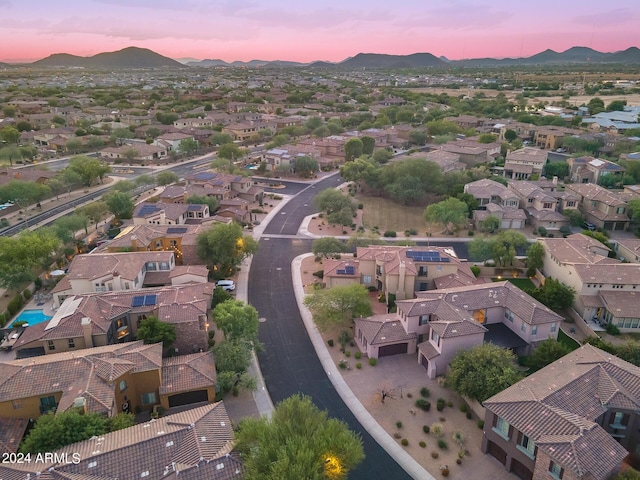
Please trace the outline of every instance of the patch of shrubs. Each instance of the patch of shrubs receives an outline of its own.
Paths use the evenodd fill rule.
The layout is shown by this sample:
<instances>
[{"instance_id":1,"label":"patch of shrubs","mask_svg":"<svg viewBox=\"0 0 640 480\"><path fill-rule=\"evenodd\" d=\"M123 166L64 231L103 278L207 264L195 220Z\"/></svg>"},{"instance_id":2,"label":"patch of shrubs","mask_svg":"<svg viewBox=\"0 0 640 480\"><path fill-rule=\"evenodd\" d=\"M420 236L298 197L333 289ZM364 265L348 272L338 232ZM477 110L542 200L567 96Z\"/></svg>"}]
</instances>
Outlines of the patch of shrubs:
<instances>
[{"instance_id":1,"label":"patch of shrubs","mask_svg":"<svg viewBox=\"0 0 640 480\"><path fill-rule=\"evenodd\" d=\"M408 439L404 438L401 440L401 444L404 446L408 446L409 442Z\"/></svg>"},{"instance_id":2,"label":"patch of shrubs","mask_svg":"<svg viewBox=\"0 0 640 480\"><path fill-rule=\"evenodd\" d=\"M421 448L426 448L426 442L422 441L421 442L420 440L419 445Z\"/></svg>"},{"instance_id":3,"label":"patch of shrubs","mask_svg":"<svg viewBox=\"0 0 640 480\"><path fill-rule=\"evenodd\" d=\"M431 406L430 402L423 398L419 398L421 399L416 400L415 405L417 407L424 411L429 411Z\"/></svg>"},{"instance_id":4,"label":"patch of shrubs","mask_svg":"<svg viewBox=\"0 0 640 480\"><path fill-rule=\"evenodd\" d=\"M391 237L395 238L397 235L396 231L385 231L383 235L385 237Z\"/></svg>"},{"instance_id":5,"label":"patch of shrubs","mask_svg":"<svg viewBox=\"0 0 640 480\"><path fill-rule=\"evenodd\" d=\"M329 339L327 342L327 344L331 347L335 346L334 345L334 341L333 339Z\"/></svg>"},{"instance_id":6,"label":"patch of shrubs","mask_svg":"<svg viewBox=\"0 0 640 480\"><path fill-rule=\"evenodd\" d=\"M420 389L420 393L423 398L428 398L430 394L430 392L428 388L427 387L423 387Z\"/></svg>"},{"instance_id":7,"label":"patch of shrubs","mask_svg":"<svg viewBox=\"0 0 640 480\"><path fill-rule=\"evenodd\" d=\"M357 351L356 351L354 355L355 359L360 359L361 357L361 352Z\"/></svg>"},{"instance_id":8,"label":"patch of shrubs","mask_svg":"<svg viewBox=\"0 0 640 480\"><path fill-rule=\"evenodd\" d=\"M429 434L430 430L430 426L428 425L424 425L423 428L423 432L427 434Z\"/></svg>"},{"instance_id":9,"label":"patch of shrubs","mask_svg":"<svg viewBox=\"0 0 640 480\"><path fill-rule=\"evenodd\" d=\"M437 443L438 443L438 447L443 450L446 450L448 447L447 442L443 439L439 439Z\"/></svg>"},{"instance_id":10,"label":"patch of shrubs","mask_svg":"<svg viewBox=\"0 0 640 480\"><path fill-rule=\"evenodd\" d=\"M484 420L478 420L477 425L477 426L479 429L483 429L484 427Z\"/></svg>"},{"instance_id":11,"label":"patch of shrubs","mask_svg":"<svg viewBox=\"0 0 640 480\"><path fill-rule=\"evenodd\" d=\"M372 366L374 366L378 363L377 362L376 358L370 358L369 360L369 364Z\"/></svg>"},{"instance_id":12,"label":"patch of shrubs","mask_svg":"<svg viewBox=\"0 0 640 480\"><path fill-rule=\"evenodd\" d=\"M446 404L446 400L442 398L438 398L437 403L437 409L438 411L442 411L445 408Z\"/></svg>"},{"instance_id":13,"label":"patch of shrubs","mask_svg":"<svg viewBox=\"0 0 640 480\"><path fill-rule=\"evenodd\" d=\"M23 306L24 304L24 299L22 295L20 294L16 294L8 304L7 306L7 310L9 314L10 317L14 316Z\"/></svg>"}]
</instances>

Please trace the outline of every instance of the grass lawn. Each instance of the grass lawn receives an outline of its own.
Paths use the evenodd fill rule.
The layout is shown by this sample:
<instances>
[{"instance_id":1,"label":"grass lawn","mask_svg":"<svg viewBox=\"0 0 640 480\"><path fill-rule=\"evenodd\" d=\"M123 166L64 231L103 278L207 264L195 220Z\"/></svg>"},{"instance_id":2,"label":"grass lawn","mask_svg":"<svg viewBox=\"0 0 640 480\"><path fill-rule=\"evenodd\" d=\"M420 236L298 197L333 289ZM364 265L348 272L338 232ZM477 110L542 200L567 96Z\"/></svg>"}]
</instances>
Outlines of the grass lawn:
<instances>
[{"instance_id":1,"label":"grass lawn","mask_svg":"<svg viewBox=\"0 0 640 480\"><path fill-rule=\"evenodd\" d=\"M402 206L386 198L363 196L359 195L355 198L364 205L363 216L363 224L365 228L370 229L374 226L378 226L381 233L388 230L401 233L410 228L413 228L418 231L418 235L424 236L427 229L427 224L423 217L425 207L409 206Z\"/></svg>"},{"instance_id":2,"label":"grass lawn","mask_svg":"<svg viewBox=\"0 0 640 480\"><path fill-rule=\"evenodd\" d=\"M513 278L504 277L501 279L493 278L491 279L495 282L507 280L522 290L532 290L536 288L532 281L527 278Z\"/></svg>"},{"instance_id":3,"label":"grass lawn","mask_svg":"<svg viewBox=\"0 0 640 480\"><path fill-rule=\"evenodd\" d=\"M558 333L557 341L562 344L563 344L572 350L572 351L580 347L580 344L575 340L569 336L562 330L560 329Z\"/></svg>"}]
</instances>

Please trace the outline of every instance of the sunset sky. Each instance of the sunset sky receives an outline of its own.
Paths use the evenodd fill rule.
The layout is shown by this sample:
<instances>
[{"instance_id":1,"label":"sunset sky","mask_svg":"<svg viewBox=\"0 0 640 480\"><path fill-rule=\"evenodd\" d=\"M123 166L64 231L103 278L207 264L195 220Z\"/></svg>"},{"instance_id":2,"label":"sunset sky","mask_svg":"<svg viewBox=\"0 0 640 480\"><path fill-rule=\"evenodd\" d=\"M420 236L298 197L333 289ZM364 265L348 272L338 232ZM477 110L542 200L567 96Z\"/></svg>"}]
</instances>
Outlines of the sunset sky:
<instances>
[{"instance_id":1,"label":"sunset sky","mask_svg":"<svg viewBox=\"0 0 640 480\"><path fill-rule=\"evenodd\" d=\"M0 61L16 62L37 60L53 53L68 53L83 56L134 46L148 48L171 58L222 59L226 61L260 59L308 62L316 60L340 61L361 52L396 54L427 52L453 59L485 57L512 57L529 56L549 48L560 52L574 46L586 46L601 51L610 52L640 45L640 7L637 0L440 0L101 0L0 0Z\"/></svg>"}]
</instances>

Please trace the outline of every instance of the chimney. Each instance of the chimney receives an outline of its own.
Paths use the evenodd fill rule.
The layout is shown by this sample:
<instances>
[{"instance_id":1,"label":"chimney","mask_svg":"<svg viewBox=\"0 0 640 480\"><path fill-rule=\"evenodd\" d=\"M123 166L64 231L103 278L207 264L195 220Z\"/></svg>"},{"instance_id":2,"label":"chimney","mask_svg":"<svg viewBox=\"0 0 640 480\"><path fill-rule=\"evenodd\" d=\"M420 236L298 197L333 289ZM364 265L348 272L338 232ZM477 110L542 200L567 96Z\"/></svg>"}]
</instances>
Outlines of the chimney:
<instances>
[{"instance_id":1,"label":"chimney","mask_svg":"<svg viewBox=\"0 0 640 480\"><path fill-rule=\"evenodd\" d=\"M81 416L87 413L86 403L86 399L83 397L78 397L74 399L73 406L78 412Z\"/></svg>"},{"instance_id":2,"label":"chimney","mask_svg":"<svg viewBox=\"0 0 640 480\"><path fill-rule=\"evenodd\" d=\"M553 184L556 185L557 185L558 181L558 177L557 176L553 176L552 181Z\"/></svg>"},{"instance_id":3,"label":"chimney","mask_svg":"<svg viewBox=\"0 0 640 480\"><path fill-rule=\"evenodd\" d=\"M131 238L131 247L132 251L137 251L138 247L137 242L137 237L136 235L132 235Z\"/></svg>"},{"instance_id":4,"label":"chimney","mask_svg":"<svg viewBox=\"0 0 640 480\"><path fill-rule=\"evenodd\" d=\"M93 348L94 346L93 342L92 335L91 319L87 317L82 317L81 324L82 332L85 344L85 348Z\"/></svg>"}]
</instances>

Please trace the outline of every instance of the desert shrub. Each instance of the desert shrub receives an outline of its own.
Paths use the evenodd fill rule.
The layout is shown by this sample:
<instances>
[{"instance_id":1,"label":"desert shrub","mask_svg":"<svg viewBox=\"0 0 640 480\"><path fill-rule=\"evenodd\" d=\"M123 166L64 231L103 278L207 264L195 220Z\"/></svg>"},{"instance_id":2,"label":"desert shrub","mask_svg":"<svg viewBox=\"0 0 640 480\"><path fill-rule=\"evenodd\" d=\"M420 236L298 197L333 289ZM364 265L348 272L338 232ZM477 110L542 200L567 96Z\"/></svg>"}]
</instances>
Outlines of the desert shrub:
<instances>
[{"instance_id":1,"label":"desert shrub","mask_svg":"<svg viewBox=\"0 0 640 480\"><path fill-rule=\"evenodd\" d=\"M448 401L447 404L448 407L451 408L453 407L453 403L452 401Z\"/></svg>"},{"instance_id":2,"label":"desert shrub","mask_svg":"<svg viewBox=\"0 0 640 480\"><path fill-rule=\"evenodd\" d=\"M474 236L474 231L470 230L468 232L468 236L470 237Z\"/></svg>"},{"instance_id":3,"label":"desert shrub","mask_svg":"<svg viewBox=\"0 0 640 480\"><path fill-rule=\"evenodd\" d=\"M408 446L409 443L407 439L405 438L404 437L401 441L401 444L404 446Z\"/></svg>"},{"instance_id":4,"label":"desert shrub","mask_svg":"<svg viewBox=\"0 0 640 480\"><path fill-rule=\"evenodd\" d=\"M447 442L443 439L439 439L437 443L439 448L443 450L445 450L449 447L448 446Z\"/></svg>"},{"instance_id":5,"label":"desert shrub","mask_svg":"<svg viewBox=\"0 0 640 480\"><path fill-rule=\"evenodd\" d=\"M396 237L397 235L396 231L385 231L383 235L385 237Z\"/></svg>"},{"instance_id":6,"label":"desert shrub","mask_svg":"<svg viewBox=\"0 0 640 480\"><path fill-rule=\"evenodd\" d=\"M358 362L359 363L355 363L357 364L355 365L357 369L361 369L362 367L362 363Z\"/></svg>"},{"instance_id":7,"label":"desert shrub","mask_svg":"<svg viewBox=\"0 0 640 480\"><path fill-rule=\"evenodd\" d=\"M361 352L357 351L356 351L354 355L355 359L360 359L361 357Z\"/></svg>"},{"instance_id":8,"label":"desert shrub","mask_svg":"<svg viewBox=\"0 0 640 480\"><path fill-rule=\"evenodd\" d=\"M464 413L466 413L468 411L468 407L465 402L460 405L460 411Z\"/></svg>"},{"instance_id":9,"label":"desert shrub","mask_svg":"<svg viewBox=\"0 0 640 480\"><path fill-rule=\"evenodd\" d=\"M215 330L212 330L208 331L208 338L211 339L215 337Z\"/></svg>"},{"instance_id":10,"label":"desert shrub","mask_svg":"<svg viewBox=\"0 0 640 480\"><path fill-rule=\"evenodd\" d=\"M418 234L417 230L413 228L408 228L410 229L405 230L405 236L409 236L416 235Z\"/></svg>"},{"instance_id":11,"label":"desert shrub","mask_svg":"<svg viewBox=\"0 0 640 480\"><path fill-rule=\"evenodd\" d=\"M407 398L412 398L413 396L411 392L409 392L406 394Z\"/></svg>"},{"instance_id":12,"label":"desert shrub","mask_svg":"<svg viewBox=\"0 0 640 480\"><path fill-rule=\"evenodd\" d=\"M344 360L340 360L338 364L339 368L342 369L346 369L348 365L346 361Z\"/></svg>"},{"instance_id":13,"label":"desert shrub","mask_svg":"<svg viewBox=\"0 0 640 480\"><path fill-rule=\"evenodd\" d=\"M323 270L320 270L313 272L312 275L321 279L323 278Z\"/></svg>"},{"instance_id":14,"label":"desert shrub","mask_svg":"<svg viewBox=\"0 0 640 480\"><path fill-rule=\"evenodd\" d=\"M25 301L27 301L32 297L32 293L29 289L25 289L22 293L23 297L24 297Z\"/></svg>"},{"instance_id":15,"label":"desert shrub","mask_svg":"<svg viewBox=\"0 0 640 480\"><path fill-rule=\"evenodd\" d=\"M431 452L431 456L433 459L437 459L439 457L439 453L437 451L433 451Z\"/></svg>"},{"instance_id":16,"label":"desert shrub","mask_svg":"<svg viewBox=\"0 0 640 480\"><path fill-rule=\"evenodd\" d=\"M419 445L421 448L426 448L426 442L422 441L421 442L420 440Z\"/></svg>"},{"instance_id":17,"label":"desert shrub","mask_svg":"<svg viewBox=\"0 0 640 480\"><path fill-rule=\"evenodd\" d=\"M619 335L620 333L620 331L616 324L611 323L607 323L605 326L605 330L608 334L613 335Z\"/></svg>"},{"instance_id":18,"label":"desert shrub","mask_svg":"<svg viewBox=\"0 0 640 480\"><path fill-rule=\"evenodd\" d=\"M437 403L437 409L438 411L442 411L445 407L446 405L446 401L442 398L438 398Z\"/></svg>"},{"instance_id":19,"label":"desert shrub","mask_svg":"<svg viewBox=\"0 0 640 480\"><path fill-rule=\"evenodd\" d=\"M36 277L34 281L35 288L38 290L38 289L42 288L43 283L41 278L40 277Z\"/></svg>"},{"instance_id":20,"label":"desert shrub","mask_svg":"<svg viewBox=\"0 0 640 480\"><path fill-rule=\"evenodd\" d=\"M371 366L375 366L377 364L377 360L375 358L371 358L369 359L369 363Z\"/></svg>"},{"instance_id":21,"label":"desert shrub","mask_svg":"<svg viewBox=\"0 0 640 480\"><path fill-rule=\"evenodd\" d=\"M0 328L5 326L6 322L7 322L7 318L5 313L0 313Z\"/></svg>"},{"instance_id":22,"label":"desert shrub","mask_svg":"<svg viewBox=\"0 0 640 480\"><path fill-rule=\"evenodd\" d=\"M478 420L477 422L477 426L479 429L483 429L484 427L484 420Z\"/></svg>"},{"instance_id":23,"label":"desert shrub","mask_svg":"<svg viewBox=\"0 0 640 480\"><path fill-rule=\"evenodd\" d=\"M344 352L346 357L350 357L351 356L351 352L347 350L347 351Z\"/></svg>"},{"instance_id":24,"label":"desert shrub","mask_svg":"<svg viewBox=\"0 0 640 480\"><path fill-rule=\"evenodd\" d=\"M333 347L334 345L334 341L333 339L329 339L327 342L330 347Z\"/></svg>"},{"instance_id":25,"label":"desert shrub","mask_svg":"<svg viewBox=\"0 0 640 480\"><path fill-rule=\"evenodd\" d=\"M477 278L480 273L481 269L476 265L474 265L470 267L470 268L475 277Z\"/></svg>"},{"instance_id":26,"label":"desert shrub","mask_svg":"<svg viewBox=\"0 0 640 480\"><path fill-rule=\"evenodd\" d=\"M357 205L357 209L358 209L362 210L364 207L363 203L358 203Z\"/></svg>"},{"instance_id":27,"label":"desert shrub","mask_svg":"<svg viewBox=\"0 0 640 480\"><path fill-rule=\"evenodd\" d=\"M545 227L539 227L538 230L540 236L542 237L546 237L547 235L547 231Z\"/></svg>"},{"instance_id":28,"label":"desert shrub","mask_svg":"<svg viewBox=\"0 0 640 480\"><path fill-rule=\"evenodd\" d=\"M423 432L427 434L430 432L430 426L428 425L424 425L423 428Z\"/></svg>"},{"instance_id":29,"label":"desert shrub","mask_svg":"<svg viewBox=\"0 0 640 480\"><path fill-rule=\"evenodd\" d=\"M403 427L403 425L401 421L397 421L396 424L397 428L399 428L399 429Z\"/></svg>"},{"instance_id":30,"label":"desert shrub","mask_svg":"<svg viewBox=\"0 0 640 480\"><path fill-rule=\"evenodd\" d=\"M441 437L443 434L443 428L442 424L437 423L433 423L435 424L431 425L431 429L430 429L432 434L437 437Z\"/></svg>"},{"instance_id":31,"label":"desert shrub","mask_svg":"<svg viewBox=\"0 0 640 480\"><path fill-rule=\"evenodd\" d=\"M24 300L21 294L16 294L8 304L7 306L7 310L9 314L10 317L14 316L22 307L24 304Z\"/></svg>"},{"instance_id":32,"label":"desert shrub","mask_svg":"<svg viewBox=\"0 0 640 480\"><path fill-rule=\"evenodd\" d=\"M429 411L431 406L430 402L423 398L419 398L421 399L416 400L415 405L417 407L424 411Z\"/></svg>"},{"instance_id":33,"label":"desert shrub","mask_svg":"<svg viewBox=\"0 0 640 480\"><path fill-rule=\"evenodd\" d=\"M420 389L420 393L422 397L427 398L429 397L430 393L429 389L427 387L423 387Z\"/></svg>"},{"instance_id":34,"label":"desert shrub","mask_svg":"<svg viewBox=\"0 0 640 480\"><path fill-rule=\"evenodd\" d=\"M399 439L402 437L400 433L397 432L393 434L394 438Z\"/></svg>"}]
</instances>

